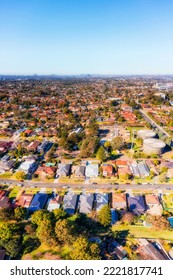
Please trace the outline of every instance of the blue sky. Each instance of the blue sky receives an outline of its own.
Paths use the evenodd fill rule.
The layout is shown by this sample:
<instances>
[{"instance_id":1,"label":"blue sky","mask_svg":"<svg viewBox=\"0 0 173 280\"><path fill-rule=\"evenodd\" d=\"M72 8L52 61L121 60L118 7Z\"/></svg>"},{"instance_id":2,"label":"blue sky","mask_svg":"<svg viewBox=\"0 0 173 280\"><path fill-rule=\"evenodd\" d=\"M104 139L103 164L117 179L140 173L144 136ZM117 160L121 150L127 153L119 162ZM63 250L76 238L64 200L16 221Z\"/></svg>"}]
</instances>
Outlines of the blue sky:
<instances>
[{"instance_id":1,"label":"blue sky","mask_svg":"<svg viewBox=\"0 0 173 280\"><path fill-rule=\"evenodd\" d=\"M173 74L173 0L0 0L0 74L88 74Z\"/></svg>"}]
</instances>

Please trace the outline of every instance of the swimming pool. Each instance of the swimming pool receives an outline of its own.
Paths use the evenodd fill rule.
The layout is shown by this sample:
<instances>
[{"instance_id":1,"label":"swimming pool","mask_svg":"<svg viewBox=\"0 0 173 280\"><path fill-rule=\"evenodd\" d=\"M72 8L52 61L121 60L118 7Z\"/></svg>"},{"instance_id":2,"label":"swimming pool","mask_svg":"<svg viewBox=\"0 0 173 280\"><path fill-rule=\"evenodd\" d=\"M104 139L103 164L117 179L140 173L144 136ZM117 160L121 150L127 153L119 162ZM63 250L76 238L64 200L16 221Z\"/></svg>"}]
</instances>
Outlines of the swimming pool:
<instances>
[{"instance_id":1,"label":"swimming pool","mask_svg":"<svg viewBox=\"0 0 173 280\"><path fill-rule=\"evenodd\" d=\"M173 228L173 217L169 217L168 220L172 228Z\"/></svg>"}]
</instances>

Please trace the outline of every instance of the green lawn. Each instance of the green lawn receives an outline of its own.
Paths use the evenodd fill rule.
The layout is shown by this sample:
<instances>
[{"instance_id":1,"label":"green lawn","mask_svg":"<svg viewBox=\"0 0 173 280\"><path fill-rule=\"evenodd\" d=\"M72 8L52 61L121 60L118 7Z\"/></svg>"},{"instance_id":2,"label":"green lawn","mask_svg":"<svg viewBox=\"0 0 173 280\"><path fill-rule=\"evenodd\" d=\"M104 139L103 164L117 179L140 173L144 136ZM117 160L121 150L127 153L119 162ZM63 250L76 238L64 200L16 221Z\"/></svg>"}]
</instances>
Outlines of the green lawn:
<instances>
[{"instance_id":1,"label":"green lawn","mask_svg":"<svg viewBox=\"0 0 173 280\"><path fill-rule=\"evenodd\" d=\"M73 184L84 183L84 179L73 178L65 177L60 177L58 181L60 183Z\"/></svg>"},{"instance_id":2,"label":"green lawn","mask_svg":"<svg viewBox=\"0 0 173 280\"><path fill-rule=\"evenodd\" d=\"M27 189L26 189L25 193L28 194L35 194L40 191L40 188L29 188Z\"/></svg>"},{"instance_id":3,"label":"green lawn","mask_svg":"<svg viewBox=\"0 0 173 280\"><path fill-rule=\"evenodd\" d=\"M165 210L173 210L173 194L168 194L170 195L164 195L163 198L163 202Z\"/></svg>"},{"instance_id":4,"label":"green lawn","mask_svg":"<svg viewBox=\"0 0 173 280\"><path fill-rule=\"evenodd\" d=\"M0 178L6 179L5 178L9 179L13 177L13 173L9 172L4 172L6 173L0 174Z\"/></svg>"},{"instance_id":5,"label":"green lawn","mask_svg":"<svg viewBox=\"0 0 173 280\"><path fill-rule=\"evenodd\" d=\"M46 191L44 191L48 194L52 194L53 190L52 188L46 188Z\"/></svg>"},{"instance_id":6,"label":"green lawn","mask_svg":"<svg viewBox=\"0 0 173 280\"><path fill-rule=\"evenodd\" d=\"M9 196L9 198L13 199L16 198L17 195L21 189L21 187L17 186L16 186L10 191Z\"/></svg>"},{"instance_id":7,"label":"green lawn","mask_svg":"<svg viewBox=\"0 0 173 280\"><path fill-rule=\"evenodd\" d=\"M127 237L140 238L153 238L158 239L173 240L173 230L157 230L157 231L150 227L138 226L134 226L128 225L130 226L118 225L114 225L112 228L113 231L121 231L122 237ZM124 236L123 235L124 232ZM127 234L128 232L128 236Z\"/></svg>"}]
</instances>

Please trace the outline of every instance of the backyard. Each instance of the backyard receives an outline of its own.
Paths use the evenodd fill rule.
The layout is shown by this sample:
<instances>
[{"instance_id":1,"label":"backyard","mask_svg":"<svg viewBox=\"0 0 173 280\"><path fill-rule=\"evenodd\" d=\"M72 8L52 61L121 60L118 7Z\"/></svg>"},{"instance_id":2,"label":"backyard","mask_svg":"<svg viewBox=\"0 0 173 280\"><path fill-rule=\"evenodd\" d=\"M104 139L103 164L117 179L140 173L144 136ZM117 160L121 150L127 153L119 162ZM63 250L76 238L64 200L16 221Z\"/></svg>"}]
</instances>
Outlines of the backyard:
<instances>
[{"instance_id":1,"label":"backyard","mask_svg":"<svg viewBox=\"0 0 173 280\"><path fill-rule=\"evenodd\" d=\"M153 230L153 228L151 227L137 226L127 225L129 226L121 225L114 225L112 228L113 232L118 231L119 237L125 238L137 238L158 239L169 240L173 240L173 230Z\"/></svg>"}]
</instances>

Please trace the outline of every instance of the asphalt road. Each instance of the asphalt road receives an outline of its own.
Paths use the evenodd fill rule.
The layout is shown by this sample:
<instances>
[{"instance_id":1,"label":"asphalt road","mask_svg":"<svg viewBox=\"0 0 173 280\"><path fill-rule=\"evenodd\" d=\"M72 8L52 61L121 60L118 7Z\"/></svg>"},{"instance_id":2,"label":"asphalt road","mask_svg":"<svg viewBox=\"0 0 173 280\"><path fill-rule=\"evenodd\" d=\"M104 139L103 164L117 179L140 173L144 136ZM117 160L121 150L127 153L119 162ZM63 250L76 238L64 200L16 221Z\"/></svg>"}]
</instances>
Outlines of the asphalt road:
<instances>
[{"instance_id":1,"label":"asphalt road","mask_svg":"<svg viewBox=\"0 0 173 280\"><path fill-rule=\"evenodd\" d=\"M167 132L159 125L152 119L151 119L150 115L149 117L148 115L144 110L140 109L139 111L142 113L145 118L145 120L151 124L151 125L155 125L155 127L156 127L164 134L168 137L171 137L169 133Z\"/></svg>"},{"instance_id":2,"label":"asphalt road","mask_svg":"<svg viewBox=\"0 0 173 280\"><path fill-rule=\"evenodd\" d=\"M0 184L5 184L13 186L16 185L20 185L26 188L34 187L45 188L57 188L62 187L79 188L86 189L90 188L100 189L102 188L113 189L128 190L126 189L133 190L137 189L140 190L172 190L173 192L173 184L126 184L91 184L93 183L87 184L74 184L54 183L50 183L38 182L26 181L22 182L17 180L5 179L0 179Z\"/></svg>"}]
</instances>

